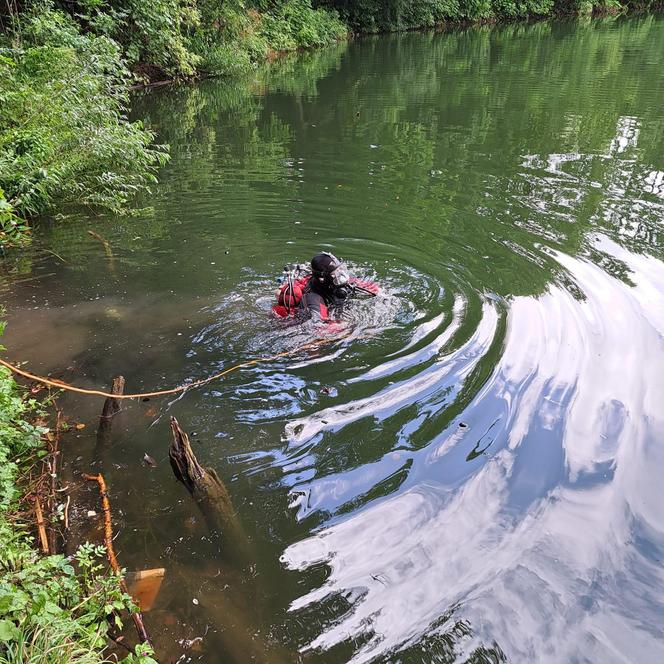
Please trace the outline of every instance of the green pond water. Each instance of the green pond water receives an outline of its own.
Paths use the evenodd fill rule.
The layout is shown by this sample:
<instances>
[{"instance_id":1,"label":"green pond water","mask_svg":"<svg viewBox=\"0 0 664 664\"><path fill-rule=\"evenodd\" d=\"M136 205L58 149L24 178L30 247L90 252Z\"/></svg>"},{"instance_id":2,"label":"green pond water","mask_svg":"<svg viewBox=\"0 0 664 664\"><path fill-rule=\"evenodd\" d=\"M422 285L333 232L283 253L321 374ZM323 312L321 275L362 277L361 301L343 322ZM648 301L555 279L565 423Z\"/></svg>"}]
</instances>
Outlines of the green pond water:
<instances>
[{"instance_id":1,"label":"green pond water","mask_svg":"<svg viewBox=\"0 0 664 664\"><path fill-rule=\"evenodd\" d=\"M129 393L170 387L250 359L296 348L314 337L326 343L242 370L179 397L130 402L113 423L111 441L96 441L100 401L71 394L60 400L69 417L87 426L65 435L63 479L73 499L72 539L99 538L99 524L85 513L98 508L96 490L80 481L80 472L102 471L110 488L120 560L129 570L166 567L165 581L146 622L163 662L651 662L664 661L664 492L664 19L650 16L490 27L363 39L286 59L240 83L210 82L154 90L135 99L132 111L172 146L172 158L137 218L78 217L38 227L31 249L3 255L2 290L9 325L3 341L10 359L83 386L106 387L117 373L125 376ZM291 326L269 316L277 280L285 263L307 261L318 249L329 249L383 287L378 298L353 302L343 311L342 336L306 324ZM249 545L244 559L232 558L228 533L212 532L168 464L171 414L189 431L200 462L216 470L228 490ZM101 234L110 244L111 255L87 230ZM145 452L157 460L155 469L141 464Z\"/></svg>"}]
</instances>

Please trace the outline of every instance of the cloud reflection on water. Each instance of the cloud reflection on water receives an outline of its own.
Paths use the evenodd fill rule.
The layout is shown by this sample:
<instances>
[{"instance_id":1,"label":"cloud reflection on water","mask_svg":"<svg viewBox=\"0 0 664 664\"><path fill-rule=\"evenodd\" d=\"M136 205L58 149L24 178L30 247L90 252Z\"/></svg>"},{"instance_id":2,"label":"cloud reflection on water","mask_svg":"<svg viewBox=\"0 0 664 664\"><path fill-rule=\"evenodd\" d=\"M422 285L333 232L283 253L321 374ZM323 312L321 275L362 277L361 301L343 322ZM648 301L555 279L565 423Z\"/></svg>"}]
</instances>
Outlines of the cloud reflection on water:
<instances>
[{"instance_id":1,"label":"cloud reflection on water","mask_svg":"<svg viewBox=\"0 0 664 664\"><path fill-rule=\"evenodd\" d=\"M324 561L331 569L325 584L292 602L294 612L333 593L356 593L352 610L322 631L309 647L325 649L362 635L370 637L355 653L352 662L364 662L401 650L436 632L446 632L459 617L469 621L473 634L457 643L457 657L468 656L480 642L489 647L495 638L510 661L660 661L664 656L660 617L664 609L661 596L653 591L664 582L664 516L660 510L664 428L664 380L664 265L656 259L631 253L601 236L594 246L628 265L633 288L588 261L557 253L556 258L572 275L587 298L583 302L556 285L541 297L516 297L510 304L505 349L491 377L462 415L471 425L465 432L451 428L414 455L412 469L400 493L371 504L286 550L282 559L288 567L302 569ZM478 433L487 422L497 422L487 451L467 461ZM455 607L451 618L439 623Z\"/></svg>"}]
</instances>

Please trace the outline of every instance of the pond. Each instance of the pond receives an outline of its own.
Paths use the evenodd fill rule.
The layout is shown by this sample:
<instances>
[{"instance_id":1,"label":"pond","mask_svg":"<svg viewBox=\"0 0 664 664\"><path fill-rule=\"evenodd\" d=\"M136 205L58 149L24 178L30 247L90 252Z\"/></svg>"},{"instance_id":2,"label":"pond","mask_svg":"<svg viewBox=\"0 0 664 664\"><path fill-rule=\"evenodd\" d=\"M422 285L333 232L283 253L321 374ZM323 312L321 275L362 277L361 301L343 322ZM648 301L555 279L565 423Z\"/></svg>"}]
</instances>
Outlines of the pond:
<instances>
[{"instance_id":1,"label":"pond","mask_svg":"<svg viewBox=\"0 0 664 664\"><path fill-rule=\"evenodd\" d=\"M242 83L212 81L155 90L136 99L133 108L172 149L172 159L137 217L76 217L39 226L30 249L3 255L2 290L9 323L4 339L8 358L82 386L107 388L115 375L124 374L128 393L168 388L249 360L292 350L274 361L249 366L183 395L126 403L105 446L95 440L101 401L74 395L60 397L65 413L86 426L65 435L63 476L74 495L77 538L98 537L98 524L85 513L98 508L96 491L80 480L81 472L104 472L113 506L118 557L129 570L165 567L165 581L146 622L164 662L651 662L664 660L664 518L661 483L664 467L664 19L651 16L496 26L363 39L273 63ZM269 316L277 279L286 263L307 261L320 249L332 251L382 287L378 298L353 302L343 313L343 334L328 333L310 324L284 325ZM251 552L243 562L230 558L224 533L212 532L168 464L169 416L177 416L202 464L216 470L229 492ZM141 462L145 453L155 458L156 468Z\"/></svg>"}]
</instances>

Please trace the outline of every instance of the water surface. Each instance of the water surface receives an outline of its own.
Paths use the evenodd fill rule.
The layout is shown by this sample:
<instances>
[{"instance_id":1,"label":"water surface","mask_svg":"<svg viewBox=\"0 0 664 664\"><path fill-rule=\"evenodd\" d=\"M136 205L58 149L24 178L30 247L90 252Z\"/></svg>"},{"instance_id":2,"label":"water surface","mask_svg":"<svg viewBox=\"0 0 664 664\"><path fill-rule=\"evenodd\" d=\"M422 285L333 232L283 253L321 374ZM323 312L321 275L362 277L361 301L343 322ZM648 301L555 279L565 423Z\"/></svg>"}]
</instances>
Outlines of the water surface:
<instances>
[{"instance_id":1,"label":"water surface","mask_svg":"<svg viewBox=\"0 0 664 664\"><path fill-rule=\"evenodd\" d=\"M67 476L83 513L96 497L77 485L79 472L101 469L111 489L121 561L130 569L164 566L168 575L147 621L164 661L247 662L652 662L664 660L664 523L661 482L664 471L664 238L664 21L654 16L607 20L505 26L365 39L283 61L241 83L211 82L159 90L137 99L134 108L172 148L172 159L138 218L76 218L39 228L31 250L4 256L3 290L10 323L4 341L10 358L85 386L104 386L122 372L130 392L169 387L248 359L294 349L318 334L324 345L240 371L180 398L132 402L115 422L110 446L95 443L99 401L64 396L61 404L88 427L66 437ZM343 337L278 324L268 316L276 280L285 262L304 261L321 248L333 251L384 287L380 298L348 308ZM251 547L250 560L233 562L222 534L211 533L183 487L175 482L167 458L170 414L190 432L198 457L226 482ZM111 257L88 229L101 233L113 248ZM94 524L82 521L79 535L95 537ZM145 452L159 461L155 469L140 464Z\"/></svg>"}]
</instances>

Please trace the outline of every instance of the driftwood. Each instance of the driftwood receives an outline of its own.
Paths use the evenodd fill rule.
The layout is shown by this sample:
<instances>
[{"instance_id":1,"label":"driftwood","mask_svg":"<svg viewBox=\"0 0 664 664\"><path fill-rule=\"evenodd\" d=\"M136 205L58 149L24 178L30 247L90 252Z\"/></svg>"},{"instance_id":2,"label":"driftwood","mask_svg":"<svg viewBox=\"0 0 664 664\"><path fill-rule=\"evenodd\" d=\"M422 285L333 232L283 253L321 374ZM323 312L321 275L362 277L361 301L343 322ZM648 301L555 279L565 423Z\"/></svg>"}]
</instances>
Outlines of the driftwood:
<instances>
[{"instance_id":1,"label":"driftwood","mask_svg":"<svg viewBox=\"0 0 664 664\"><path fill-rule=\"evenodd\" d=\"M176 478L183 483L196 502L210 530L223 536L224 543L223 552L238 562L243 564L252 560L246 535L239 521L227 489L215 471L201 466L192 450L188 435L180 427L175 417L171 417L171 426L173 437L169 450L170 463Z\"/></svg>"},{"instance_id":2,"label":"driftwood","mask_svg":"<svg viewBox=\"0 0 664 664\"><path fill-rule=\"evenodd\" d=\"M104 543L106 548L108 560L114 572L119 575L120 580L119 584L123 592L129 594L128 588L124 579L121 575L121 570L116 557L113 545L113 537L110 506L110 502L108 498L106 485L102 474L95 475L83 474L83 478L89 481L96 481L98 485L102 501L104 516ZM130 613L141 642L152 645L149 638L143 622L141 612Z\"/></svg>"}]
</instances>

